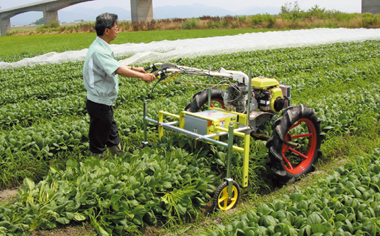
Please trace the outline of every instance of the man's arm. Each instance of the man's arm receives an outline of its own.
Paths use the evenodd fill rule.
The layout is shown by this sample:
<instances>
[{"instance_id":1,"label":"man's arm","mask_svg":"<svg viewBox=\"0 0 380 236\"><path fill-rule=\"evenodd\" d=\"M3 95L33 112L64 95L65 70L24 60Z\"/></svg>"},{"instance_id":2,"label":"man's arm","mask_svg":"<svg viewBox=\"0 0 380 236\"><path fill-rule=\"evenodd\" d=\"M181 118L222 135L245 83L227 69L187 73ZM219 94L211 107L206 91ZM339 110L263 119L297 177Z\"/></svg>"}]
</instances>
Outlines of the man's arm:
<instances>
[{"instance_id":1,"label":"man's arm","mask_svg":"<svg viewBox=\"0 0 380 236\"><path fill-rule=\"evenodd\" d=\"M126 77L130 77L139 78L143 80L148 83L154 81L155 79L155 78L154 74L150 73L145 73L144 69L140 72L133 70L126 66L121 66L114 72L117 73L119 75Z\"/></svg>"}]
</instances>

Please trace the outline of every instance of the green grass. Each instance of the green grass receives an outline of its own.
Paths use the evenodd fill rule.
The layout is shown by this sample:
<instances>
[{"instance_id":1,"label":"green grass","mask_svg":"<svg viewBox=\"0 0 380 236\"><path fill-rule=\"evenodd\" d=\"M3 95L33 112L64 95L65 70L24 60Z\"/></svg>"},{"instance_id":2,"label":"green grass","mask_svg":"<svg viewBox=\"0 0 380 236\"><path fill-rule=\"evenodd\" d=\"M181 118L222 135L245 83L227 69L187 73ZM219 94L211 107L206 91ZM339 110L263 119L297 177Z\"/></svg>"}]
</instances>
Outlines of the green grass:
<instances>
[{"instance_id":1,"label":"green grass","mask_svg":"<svg viewBox=\"0 0 380 236\"><path fill-rule=\"evenodd\" d=\"M0 61L15 61L34 56L50 52L61 52L71 50L79 50L88 48L96 36L96 33L74 33L70 34L49 34L37 35L15 36L4 36L0 37ZM232 35L257 32L276 31L275 29L269 30L247 29L210 29L208 30L178 30L156 31L123 32L120 32L113 44L136 43L148 43L153 41L172 40L194 38L199 38L219 36Z\"/></svg>"}]
</instances>

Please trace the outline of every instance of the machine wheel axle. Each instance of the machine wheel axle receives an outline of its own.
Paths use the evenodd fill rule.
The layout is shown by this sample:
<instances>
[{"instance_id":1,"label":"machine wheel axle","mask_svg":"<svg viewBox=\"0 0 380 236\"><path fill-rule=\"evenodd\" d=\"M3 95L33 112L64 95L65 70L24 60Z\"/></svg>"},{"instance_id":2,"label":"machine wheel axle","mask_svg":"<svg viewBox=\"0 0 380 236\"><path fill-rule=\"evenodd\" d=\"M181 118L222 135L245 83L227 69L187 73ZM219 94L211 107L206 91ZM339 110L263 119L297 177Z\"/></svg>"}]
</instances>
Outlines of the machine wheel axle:
<instances>
[{"instance_id":1,"label":"machine wheel axle","mask_svg":"<svg viewBox=\"0 0 380 236\"><path fill-rule=\"evenodd\" d=\"M265 135L256 133L252 131L250 134L253 138L261 140L267 141L272 137ZM284 143L293 148L297 148L301 145L300 144L290 141L284 141Z\"/></svg>"}]
</instances>

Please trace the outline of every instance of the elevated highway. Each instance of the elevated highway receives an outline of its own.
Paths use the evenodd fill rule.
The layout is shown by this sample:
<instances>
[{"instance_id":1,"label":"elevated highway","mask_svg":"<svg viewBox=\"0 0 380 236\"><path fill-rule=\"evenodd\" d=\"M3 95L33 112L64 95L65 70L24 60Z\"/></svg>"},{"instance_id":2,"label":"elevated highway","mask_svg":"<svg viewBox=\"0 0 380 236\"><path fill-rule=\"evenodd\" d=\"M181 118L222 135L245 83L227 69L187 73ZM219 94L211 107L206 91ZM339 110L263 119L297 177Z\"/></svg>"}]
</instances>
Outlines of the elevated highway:
<instances>
[{"instance_id":1,"label":"elevated highway","mask_svg":"<svg viewBox=\"0 0 380 236\"><path fill-rule=\"evenodd\" d=\"M16 7L8 9L0 10L0 30L2 37L11 27L11 23L10 19L14 16L23 13L31 11L42 11L43 13L44 24L47 25L54 21L58 21L58 10L76 4L89 1L95 1L93 0L44 0L37 2ZM153 19L153 13L152 0L131 0L131 7L132 21L149 21Z\"/></svg>"}]
</instances>

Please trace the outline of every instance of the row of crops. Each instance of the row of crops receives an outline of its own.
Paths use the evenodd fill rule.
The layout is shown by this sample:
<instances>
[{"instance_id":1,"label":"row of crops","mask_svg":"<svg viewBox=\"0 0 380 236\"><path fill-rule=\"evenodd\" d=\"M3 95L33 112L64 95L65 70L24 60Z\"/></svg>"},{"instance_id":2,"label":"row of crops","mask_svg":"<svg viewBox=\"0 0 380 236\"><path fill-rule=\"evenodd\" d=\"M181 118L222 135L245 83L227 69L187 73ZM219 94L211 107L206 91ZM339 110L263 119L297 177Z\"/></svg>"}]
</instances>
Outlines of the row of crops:
<instances>
[{"instance_id":1,"label":"row of crops","mask_svg":"<svg viewBox=\"0 0 380 236\"><path fill-rule=\"evenodd\" d=\"M0 83L3 88L0 92L0 143L0 189L9 188L23 184L14 202L0 206L0 233L19 235L37 229L51 229L72 223L88 221L100 235L140 234L147 225L161 225L166 226L191 221L200 217L210 201L225 172L226 154L223 148L200 143L195 147L192 140L173 133L158 141L155 126L148 126L148 140L155 145L151 148L137 149L143 140L142 106L145 99L149 99L147 116L155 118L159 109L178 114L201 87L194 85L178 85L173 82L158 85L152 93L152 84L147 84L136 79L120 78L121 84L115 112L123 147L128 153L122 158L107 157L103 160L87 158L89 118L85 109L85 92L82 82L82 63L68 63L0 70ZM354 43L343 43L303 48L292 48L228 54L215 57L208 56L181 60L182 65L207 69L211 65L215 70L221 67L233 70L241 70L248 74L249 70L256 76L274 77L284 84L292 86L292 104L304 104L315 109L317 115L322 121L321 127L327 135L322 148L324 162L341 154L349 153L350 145L343 151L339 138L360 137L365 151L372 152L379 139L380 87L378 76L380 72L380 40ZM349 217L328 202L339 202L344 205L346 201L334 196L319 205L314 203L322 211L313 216L308 209L298 212L293 209L295 202L305 201L308 208L312 203L302 197L317 195L310 190L305 193L296 193L277 202L250 209L239 222L222 226L208 234L230 235L253 232L260 235L274 235L282 230L295 234L307 235L334 231L354 234L357 227ZM252 141L250 154L249 187L243 190L242 199L248 201L252 195L271 192L274 188L270 174L266 167L267 150L263 141ZM237 182L241 182L242 155L234 153L232 173ZM376 207L372 206L376 215L364 215L374 224L362 232L379 232L379 223L371 218L377 216ZM181 76L175 79L188 82L204 82L205 78ZM338 226L330 220L338 216L338 212L344 215L344 225ZM356 196L342 192L342 198L346 196L363 204ZM358 190L363 195L364 189L372 184L362 184ZM269 123L263 132L270 134L272 129ZM365 226L368 222L362 219L360 226ZM372 191L379 192L379 187L372 187ZM346 217L353 227L347 226ZM375 153L371 160L379 156ZM294 210L288 212L284 208Z\"/></svg>"},{"instance_id":2,"label":"row of crops","mask_svg":"<svg viewBox=\"0 0 380 236\"><path fill-rule=\"evenodd\" d=\"M215 226L215 229L208 231L208 235L260 235L264 236L269 235L333 235L337 236L354 235L379 235L380 211L380 149L377 149L373 154L365 157L360 156L354 162L338 168L330 175L318 181L314 186L310 186L302 189L298 189L289 195L285 194L279 198L270 202L262 204L255 209L248 209L238 219L234 220L229 224Z\"/></svg>"}]
</instances>

